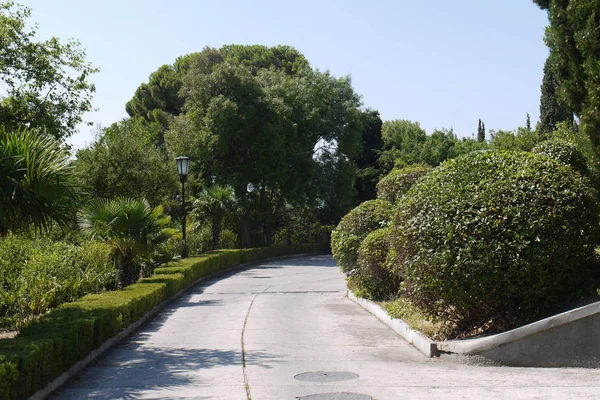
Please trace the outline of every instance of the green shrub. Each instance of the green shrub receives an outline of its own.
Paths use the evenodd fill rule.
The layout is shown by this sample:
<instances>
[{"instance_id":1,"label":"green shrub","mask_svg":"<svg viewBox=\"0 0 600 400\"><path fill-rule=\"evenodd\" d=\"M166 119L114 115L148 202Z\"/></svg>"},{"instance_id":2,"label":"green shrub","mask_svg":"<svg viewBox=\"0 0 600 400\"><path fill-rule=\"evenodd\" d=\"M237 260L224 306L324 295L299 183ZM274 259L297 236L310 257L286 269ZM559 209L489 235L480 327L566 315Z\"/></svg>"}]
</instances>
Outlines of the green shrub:
<instances>
[{"instance_id":1,"label":"green shrub","mask_svg":"<svg viewBox=\"0 0 600 400\"><path fill-rule=\"evenodd\" d=\"M187 235L187 240L188 252L191 254L201 254L210 251L212 248L212 230L209 224L206 224L196 231L190 231ZM220 249L233 249L239 247L239 240L237 235L231 230L224 229L221 233L220 244Z\"/></svg>"},{"instance_id":2,"label":"green shrub","mask_svg":"<svg viewBox=\"0 0 600 400\"><path fill-rule=\"evenodd\" d=\"M561 163L569 166L583 175L589 175L589 170L585 156L575 143L571 141L563 139L551 139L540 143L533 148L532 152L550 157Z\"/></svg>"},{"instance_id":3,"label":"green shrub","mask_svg":"<svg viewBox=\"0 0 600 400\"><path fill-rule=\"evenodd\" d=\"M42 314L64 302L72 301L87 294L115 288L116 283L116 272L111 247L105 243L93 242L84 242L78 246L63 242L55 242L45 239L32 239L22 236L10 234L0 241L0 328L11 329L19 326L32 317Z\"/></svg>"},{"instance_id":4,"label":"green shrub","mask_svg":"<svg viewBox=\"0 0 600 400\"><path fill-rule=\"evenodd\" d=\"M308 225L296 223L285 227L278 232L277 233L274 238L274 244L277 246L293 245L309 243L327 244L330 242L331 232L336 227L327 225L323 226L317 223L307 224Z\"/></svg>"},{"instance_id":5,"label":"green shrub","mask_svg":"<svg viewBox=\"0 0 600 400\"><path fill-rule=\"evenodd\" d=\"M220 246L218 246L222 249L235 249L239 248L239 242L238 237L236 233L230 230L226 229L224 229L221 233L220 242Z\"/></svg>"},{"instance_id":6,"label":"green shrub","mask_svg":"<svg viewBox=\"0 0 600 400\"><path fill-rule=\"evenodd\" d=\"M414 186L400 203L396 219L397 226L395 247L397 267L404 277L402 292L409 300L432 316L456 323L458 330L484 329L493 330L507 329L536 319L595 285L594 249L600 238L599 212L595 190L589 187L589 181L568 167L546 156L522 152L488 151L468 154L445 163Z\"/></svg>"},{"instance_id":7,"label":"green shrub","mask_svg":"<svg viewBox=\"0 0 600 400\"><path fill-rule=\"evenodd\" d=\"M397 294L399 283L398 276L389 272L389 268L386 266L391 242L393 238L394 227L386 227L371 232L362 242L358 250L357 267L349 279L356 295L376 300L386 300L391 298Z\"/></svg>"},{"instance_id":8,"label":"green shrub","mask_svg":"<svg viewBox=\"0 0 600 400\"><path fill-rule=\"evenodd\" d=\"M331 247L333 256L340 266L343 272L350 274L355 270L359 246L365 237L375 230L388 226L390 223L392 215L392 204L384 200L378 199L364 202L344 216L336 228L333 230L331 238Z\"/></svg>"},{"instance_id":9,"label":"green shrub","mask_svg":"<svg viewBox=\"0 0 600 400\"><path fill-rule=\"evenodd\" d=\"M219 250L183 260L155 270L155 275L128 286L121 290L98 294L88 295L75 302L63 304L48 314L22 328L18 337L13 339L0 340L0 400L7 400L28 398L64 372L110 338L141 318L159 304L199 279L246 262L272 257L303 253L311 253L317 251L316 245L272 247L236 250Z\"/></svg>"},{"instance_id":10,"label":"green shrub","mask_svg":"<svg viewBox=\"0 0 600 400\"><path fill-rule=\"evenodd\" d=\"M421 165L414 165L399 169L395 168L387 175L380 180L377 185L377 197L395 204L403 196L404 196L413 185L424 176L431 172L432 168L433 167Z\"/></svg>"}]
</instances>

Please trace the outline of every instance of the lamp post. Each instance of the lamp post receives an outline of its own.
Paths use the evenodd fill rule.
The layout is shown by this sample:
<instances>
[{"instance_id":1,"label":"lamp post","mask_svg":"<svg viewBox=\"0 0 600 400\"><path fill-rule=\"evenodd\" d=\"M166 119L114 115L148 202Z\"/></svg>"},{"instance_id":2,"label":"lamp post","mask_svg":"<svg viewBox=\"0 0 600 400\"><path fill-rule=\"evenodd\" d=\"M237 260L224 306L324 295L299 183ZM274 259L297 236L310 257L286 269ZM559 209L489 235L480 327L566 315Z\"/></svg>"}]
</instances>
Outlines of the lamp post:
<instances>
[{"instance_id":1,"label":"lamp post","mask_svg":"<svg viewBox=\"0 0 600 400\"><path fill-rule=\"evenodd\" d=\"M189 166L189 157L184 156L180 156L176 158L178 172L182 186L182 227L183 245L181 255L182 258L186 258L188 254L187 254L186 231L186 218L185 195L185 183L187 179Z\"/></svg>"}]
</instances>

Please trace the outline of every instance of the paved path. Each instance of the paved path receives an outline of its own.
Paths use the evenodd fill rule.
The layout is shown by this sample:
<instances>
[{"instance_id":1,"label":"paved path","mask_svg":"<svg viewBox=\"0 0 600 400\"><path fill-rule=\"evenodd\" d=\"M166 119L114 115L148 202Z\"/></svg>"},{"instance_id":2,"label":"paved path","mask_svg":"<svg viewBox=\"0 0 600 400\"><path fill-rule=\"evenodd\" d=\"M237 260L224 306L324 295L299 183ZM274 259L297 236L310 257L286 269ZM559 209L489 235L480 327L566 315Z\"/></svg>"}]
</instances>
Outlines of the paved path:
<instances>
[{"instance_id":1,"label":"paved path","mask_svg":"<svg viewBox=\"0 0 600 400\"><path fill-rule=\"evenodd\" d=\"M600 399L600 370L482 367L454 364L444 359L428 359L368 313L345 297L345 280L329 256L317 256L269 263L197 286L173 303L168 309L84 371L52 398L59 399L160 399L249 400L248 390L252 400L291 400L319 393L351 393L366 394L377 400L418 399ZM310 382L293 379L296 375L310 371L351 372L360 375L356 379L337 382ZM329 396L320 399L335 400L364 398Z\"/></svg>"}]
</instances>

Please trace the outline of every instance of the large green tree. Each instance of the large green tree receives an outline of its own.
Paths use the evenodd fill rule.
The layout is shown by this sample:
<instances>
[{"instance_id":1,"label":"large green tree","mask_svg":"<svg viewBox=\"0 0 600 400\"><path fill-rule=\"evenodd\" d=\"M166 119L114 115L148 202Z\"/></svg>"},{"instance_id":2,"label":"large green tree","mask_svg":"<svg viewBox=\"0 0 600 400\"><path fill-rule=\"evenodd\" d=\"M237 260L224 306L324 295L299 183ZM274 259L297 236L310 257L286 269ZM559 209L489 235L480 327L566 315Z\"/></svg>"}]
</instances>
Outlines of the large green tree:
<instances>
[{"instance_id":1,"label":"large green tree","mask_svg":"<svg viewBox=\"0 0 600 400\"><path fill-rule=\"evenodd\" d=\"M154 143L157 136L161 131L161 126L156 123L149 123L140 118L131 118L114 124L102 130L96 140L89 147L77 151L75 164L79 184L90 196L111 198L120 197L143 198L148 200L151 206L166 205L169 212L172 205L176 211L178 202L172 204L179 192L179 186L175 162L168 158L164 149L157 147Z\"/></svg>"},{"instance_id":2,"label":"large green tree","mask_svg":"<svg viewBox=\"0 0 600 400\"><path fill-rule=\"evenodd\" d=\"M356 188L357 192L356 197L356 203L359 204L367 200L376 198L376 185L381 175L378 166L379 153L383 146L382 129L383 124L378 111L372 110L367 110L361 113L361 120L363 125L362 132L362 150L360 155L356 160L357 173Z\"/></svg>"},{"instance_id":3,"label":"large green tree","mask_svg":"<svg viewBox=\"0 0 600 400\"><path fill-rule=\"evenodd\" d=\"M225 184L234 188L241 209L245 211L241 223L241 237L243 245L248 245L248 221L243 220L258 213L265 244L269 244L276 228L280 225L284 211L291 205L300 205L309 203L322 205L327 202L315 182L320 182L321 166L318 158L326 152L334 164L356 159L361 149L361 135L360 100L353 89L349 78L335 78L330 73L312 70L303 56L292 48L281 46L274 48L259 46L226 46L220 49L205 48L202 52L191 55L180 93L185 101L181 114L173 118L165 138L171 156L185 154L192 158L199 179L209 184ZM353 180L349 185L353 192Z\"/></svg>"},{"instance_id":4,"label":"large green tree","mask_svg":"<svg viewBox=\"0 0 600 400\"><path fill-rule=\"evenodd\" d=\"M0 124L10 129L19 129L25 127L34 128L52 135L57 138L65 138L74 133L78 124L82 122L83 113L92 110L91 101L95 87L89 80L90 75L98 71L85 60L86 55L78 41L72 40L64 44L54 37L45 41L35 41L37 25L29 28L27 20L32 12L28 7L15 6L13 2L0 2L0 88Z\"/></svg>"},{"instance_id":5,"label":"large green tree","mask_svg":"<svg viewBox=\"0 0 600 400\"><path fill-rule=\"evenodd\" d=\"M387 174L394 166L397 160L407 164L420 163L420 157L421 149L427 138L426 131L421 127L419 123L407 120L392 120L383 122L382 131L382 135L384 143L384 150L380 157L380 162L383 174Z\"/></svg>"},{"instance_id":6,"label":"large green tree","mask_svg":"<svg viewBox=\"0 0 600 400\"><path fill-rule=\"evenodd\" d=\"M548 57L544 66L544 75L541 87L540 110L540 120L538 128L539 133L545 137L555 130L557 124L563 121L572 121L572 114L564 107L559 102L557 90L559 86L555 75L553 71L550 57Z\"/></svg>"},{"instance_id":7,"label":"large green tree","mask_svg":"<svg viewBox=\"0 0 600 400\"><path fill-rule=\"evenodd\" d=\"M600 3L596 0L534 0L541 8L547 10L550 23L546 31L546 42L550 49L550 61L552 69L556 76L559 102L563 104L568 110L573 112L580 118L582 130L589 136L594 144L600 144Z\"/></svg>"}]
</instances>

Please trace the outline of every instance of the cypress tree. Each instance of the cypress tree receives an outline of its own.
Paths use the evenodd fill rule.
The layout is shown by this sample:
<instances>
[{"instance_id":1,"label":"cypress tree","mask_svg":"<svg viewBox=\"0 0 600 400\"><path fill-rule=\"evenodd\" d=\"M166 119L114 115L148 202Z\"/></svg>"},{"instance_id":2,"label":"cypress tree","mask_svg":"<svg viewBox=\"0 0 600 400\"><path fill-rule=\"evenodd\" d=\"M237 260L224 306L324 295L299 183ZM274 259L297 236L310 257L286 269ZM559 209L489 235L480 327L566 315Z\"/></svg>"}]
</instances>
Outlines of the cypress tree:
<instances>
[{"instance_id":1,"label":"cypress tree","mask_svg":"<svg viewBox=\"0 0 600 400\"><path fill-rule=\"evenodd\" d=\"M539 130L542 136L547 136L552 132L553 132L557 123L564 121L572 120L572 116L565 107L564 107L558 102L557 89L558 83L552 68L550 58L549 56L544 65L544 75L541 87L540 110L540 125Z\"/></svg>"},{"instance_id":2,"label":"cypress tree","mask_svg":"<svg viewBox=\"0 0 600 400\"><path fill-rule=\"evenodd\" d=\"M478 142L485 142L485 124L479 118L478 131L477 138Z\"/></svg>"}]
</instances>

